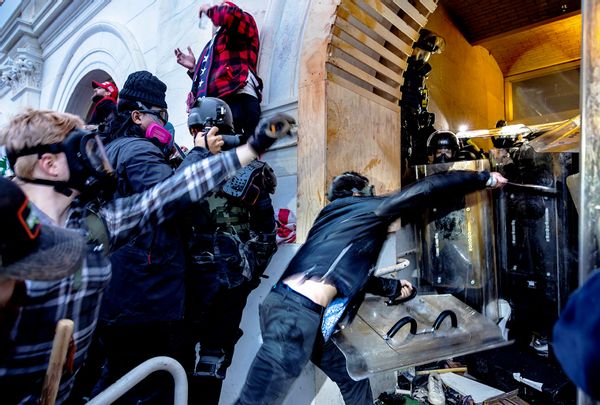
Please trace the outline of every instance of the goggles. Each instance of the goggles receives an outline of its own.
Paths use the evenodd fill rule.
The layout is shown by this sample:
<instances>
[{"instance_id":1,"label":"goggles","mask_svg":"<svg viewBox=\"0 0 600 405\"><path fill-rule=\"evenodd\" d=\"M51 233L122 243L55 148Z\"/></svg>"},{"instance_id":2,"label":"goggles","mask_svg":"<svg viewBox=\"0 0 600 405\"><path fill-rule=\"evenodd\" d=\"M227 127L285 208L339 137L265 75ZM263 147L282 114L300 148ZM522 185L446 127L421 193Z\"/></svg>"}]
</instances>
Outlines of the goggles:
<instances>
[{"instance_id":1,"label":"goggles","mask_svg":"<svg viewBox=\"0 0 600 405\"><path fill-rule=\"evenodd\" d=\"M141 113L150 114L156 116L162 121L163 125L165 125L169 120L169 115L167 110L165 109L156 110L148 109L143 109L139 110L136 110Z\"/></svg>"},{"instance_id":2,"label":"goggles","mask_svg":"<svg viewBox=\"0 0 600 405\"><path fill-rule=\"evenodd\" d=\"M9 162L13 168L18 157L37 154L39 159L45 153L50 153L55 154L64 152L66 156L70 172L70 178L67 185L76 189L81 190L114 175L114 170L109 160L101 138L97 133L85 131L80 129L73 129L62 142L51 144L43 144L25 148L19 151L8 151ZM33 179L23 179L25 180L34 182Z\"/></svg>"},{"instance_id":3,"label":"goggles","mask_svg":"<svg viewBox=\"0 0 600 405\"><path fill-rule=\"evenodd\" d=\"M354 188L352 190L353 193L357 193L363 196L374 196L374 185L371 185L367 184L364 188L360 189Z\"/></svg>"}]
</instances>

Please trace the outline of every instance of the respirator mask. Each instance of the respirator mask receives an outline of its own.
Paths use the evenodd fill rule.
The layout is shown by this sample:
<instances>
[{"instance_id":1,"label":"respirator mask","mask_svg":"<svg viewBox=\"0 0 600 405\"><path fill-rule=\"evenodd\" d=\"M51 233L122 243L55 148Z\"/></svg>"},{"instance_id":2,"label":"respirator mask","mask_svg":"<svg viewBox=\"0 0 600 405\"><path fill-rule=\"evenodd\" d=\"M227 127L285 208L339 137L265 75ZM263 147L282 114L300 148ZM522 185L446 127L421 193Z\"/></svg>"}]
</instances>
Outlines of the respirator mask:
<instances>
[{"instance_id":1,"label":"respirator mask","mask_svg":"<svg viewBox=\"0 0 600 405\"><path fill-rule=\"evenodd\" d=\"M89 190L101 191L114 185L116 180L113 168L109 161L102 141L97 133L83 130L78 128L71 131L62 142L51 144L42 144L16 151L8 150L8 159L14 170L17 158L37 154L40 159L45 152L54 154L65 153L69 169L69 181L58 181L43 179L30 179L17 176L21 181L31 183L54 186L55 190L67 196L71 196L73 189L83 192Z\"/></svg>"},{"instance_id":2,"label":"respirator mask","mask_svg":"<svg viewBox=\"0 0 600 405\"><path fill-rule=\"evenodd\" d=\"M146 129L144 134L145 138L151 141L166 155L168 155L173 146L174 140L174 134L164 127L168 124L169 115L166 109L155 110L149 109L139 109L138 112L152 115L158 118L164 124L162 125L155 122L151 123ZM139 101L137 105L143 106Z\"/></svg>"},{"instance_id":3,"label":"respirator mask","mask_svg":"<svg viewBox=\"0 0 600 405\"><path fill-rule=\"evenodd\" d=\"M433 160L433 163L447 163L451 162L455 160L453 157L453 152L450 150L444 150L444 151L437 153Z\"/></svg>"}]
</instances>

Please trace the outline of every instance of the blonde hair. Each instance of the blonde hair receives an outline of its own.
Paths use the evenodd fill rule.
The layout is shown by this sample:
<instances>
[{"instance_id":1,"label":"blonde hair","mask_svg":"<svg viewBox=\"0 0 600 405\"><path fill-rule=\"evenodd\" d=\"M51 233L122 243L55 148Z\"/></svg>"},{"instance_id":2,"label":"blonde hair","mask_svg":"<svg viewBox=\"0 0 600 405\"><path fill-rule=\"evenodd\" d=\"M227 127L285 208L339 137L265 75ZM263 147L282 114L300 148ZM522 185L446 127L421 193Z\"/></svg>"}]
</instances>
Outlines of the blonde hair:
<instances>
[{"instance_id":1,"label":"blonde hair","mask_svg":"<svg viewBox=\"0 0 600 405\"><path fill-rule=\"evenodd\" d=\"M43 144L52 144L61 142L66 138L70 131L78 127L82 127L84 124L81 118L72 114L59 112L48 110L37 110L29 108L13 117L7 125L0 129L0 144L6 147L7 152L13 151L17 151ZM38 159L35 155L18 157L13 170L18 177L31 178Z\"/></svg>"}]
</instances>

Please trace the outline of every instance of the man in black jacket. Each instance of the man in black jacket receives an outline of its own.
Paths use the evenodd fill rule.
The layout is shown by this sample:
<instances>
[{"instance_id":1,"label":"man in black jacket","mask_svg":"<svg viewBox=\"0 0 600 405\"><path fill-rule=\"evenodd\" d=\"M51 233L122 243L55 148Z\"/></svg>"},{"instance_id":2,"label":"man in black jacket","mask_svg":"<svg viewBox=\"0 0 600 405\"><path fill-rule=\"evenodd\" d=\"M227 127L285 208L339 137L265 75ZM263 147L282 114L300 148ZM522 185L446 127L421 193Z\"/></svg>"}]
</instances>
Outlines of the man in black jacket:
<instances>
[{"instance_id":1,"label":"man in black jacket","mask_svg":"<svg viewBox=\"0 0 600 405\"><path fill-rule=\"evenodd\" d=\"M180 234L178 220L170 220L156 227L151 232L138 236L111 255L113 276L105 295L100 316L102 328L101 337L104 344L107 358L107 383L111 383L142 362L152 357L165 355L180 359L180 352L183 340L183 327L185 288L185 269L184 242ZM117 174L117 198L133 195L144 191L172 176L174 172L167 158L173 143L172 136L164 127L168 120L167 105L165 99L167 86L148 71L139 71L129 75L121 91L118 107L119 115L111 125L113 139L106 147L108 157ZM132 403L164 403L171 400L172 380L168 376L153 375L125 396ZM191 150L190 159L196 154L198 150Z\"/></svg>"},{"instance_id":2,"label":"man in black jacket","mask_svg":"<svg viewBox=\"0 0 600 405\"><path fill-rule=\"evenodd\" d=\"M405 281L375 281L369 272L375 264L387 235L388 226L396 219L434 205L453 196L458 196L487 187L501 187L507 180L498 173L455 171L427 177L389 196L373 198L367 179L354 172L347 172L335 178L328 194L331 203L320 212L308 235L306 242L291 261L279 281L261 304L260 320L263 343L254 360L237 404L269 404L281 402L309 359L339 385L346 404L372 404L372 398L368 380L354 381L347 374L344 356L328 339L341 314L357 309L368 287L377 287L372 292L391 297L408 297L412 285Z\"/></svg>"}]
</instances>

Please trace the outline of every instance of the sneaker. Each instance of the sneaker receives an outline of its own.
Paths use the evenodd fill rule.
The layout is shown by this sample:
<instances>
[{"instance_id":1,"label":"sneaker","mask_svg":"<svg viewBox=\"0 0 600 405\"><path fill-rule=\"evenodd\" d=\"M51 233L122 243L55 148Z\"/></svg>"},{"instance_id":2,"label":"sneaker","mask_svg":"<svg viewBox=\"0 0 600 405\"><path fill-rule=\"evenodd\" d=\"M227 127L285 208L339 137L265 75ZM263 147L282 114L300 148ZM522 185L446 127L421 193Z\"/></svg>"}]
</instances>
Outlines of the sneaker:
<instances>
[{"instance_id":1,"label":"sneaker","mask_svg":"<svg viewBox=\"0 0 600 405\"><path fill-rule=\"evenodd\" d=\"M428 381L428 395L427 399L431 405L446 405L445 396L444 392L443 383L438 373L430 373Z\"/></svg>"}]
</instances>

